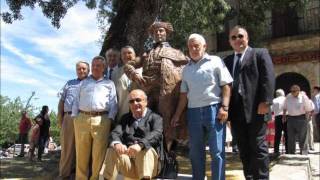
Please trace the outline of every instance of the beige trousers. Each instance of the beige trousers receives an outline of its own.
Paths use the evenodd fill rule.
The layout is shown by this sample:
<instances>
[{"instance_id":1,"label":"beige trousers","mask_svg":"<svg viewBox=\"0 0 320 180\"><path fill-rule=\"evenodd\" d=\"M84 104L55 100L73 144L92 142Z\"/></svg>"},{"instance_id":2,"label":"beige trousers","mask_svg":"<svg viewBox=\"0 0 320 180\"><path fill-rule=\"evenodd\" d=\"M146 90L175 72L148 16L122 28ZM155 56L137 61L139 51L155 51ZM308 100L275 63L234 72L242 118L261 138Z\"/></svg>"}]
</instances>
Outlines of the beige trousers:
<instances>
[{"instance_id":1,"label":"beige trousers","mask_svg":"<svg viewBox=\"0 0 320 180\"><path fill-rule=\"evenodd\" d=\"M61 126L60 136L61 150L61 154L59 168L59 176L62 177L68 177L71 175L71 171L75 168L75 158L76 154L75 149L75 142L74 127L73 120L69 114L65 114L63 118L62 127Z\"/></svg>"},{"instance_id":2,"label":"beige trousers","mask_svg":"<svg viewBox=\"0 0 320 180\"><path fill-rule=\"evenodd\" d=\"M92 158L92 174L89 180L99 180L99 172L102 166L106 151L108 142L108 138L111 125L111 120L107 118L107 115L99 116L93 116L80 113L74 120L75 137L76 147L76 180L87 180L88 178L89 162Z\"/></svg>"},{"instance_id":3,"label":"beige trousers","mask_svg":"<svg viewBox=\"0 0 320 180\"><path fill-rule=\"evenodd\" d=\"M131 179L140 179L144 177L151 177L149 178L156 176L158 172L158 156L156 152L153 148L151 148L147 150L143 150L137 154L138 155L134 158L130 158L127 154L118 155L118 153L112 148L108 148L106 155L105 162L104 161L105 168L103 174L104 177L109 180L115 180L118 174L119 173L123 174L122 175Z\"/></svg>"}]
</instances>

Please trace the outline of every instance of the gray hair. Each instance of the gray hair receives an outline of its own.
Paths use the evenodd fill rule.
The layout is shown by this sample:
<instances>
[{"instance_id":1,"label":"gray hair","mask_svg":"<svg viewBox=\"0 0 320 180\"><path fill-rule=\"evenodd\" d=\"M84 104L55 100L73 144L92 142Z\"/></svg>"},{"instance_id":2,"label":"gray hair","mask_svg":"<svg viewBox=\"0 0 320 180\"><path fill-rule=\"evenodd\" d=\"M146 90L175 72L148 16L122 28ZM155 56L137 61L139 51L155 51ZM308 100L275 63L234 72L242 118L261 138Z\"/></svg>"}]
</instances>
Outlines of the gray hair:
<instances>
[{"instance_id":1,"label":"gray hair","mask_svg":"<svg viewBox=\"0 0 320 180\"><path fill-rule=\"evenodd\" d=\"M276 97L285 96L285 93L283 89L277 89L276 92Z\"/></svg>"},{"instance_id":2,"label":"gray hair","mask_svg":"<svg viewBox=\"0 0 320 180\"><path fill-rule=\"evenodd\" d=\"M88 72L90 72L90 66L88 62L80 60L80 62L79 60L76 64L76 68L80 65L78 64L82 64L81 63L86 65L87 67Z\"/></svg>"},{"instance_id":3,"label":"gray hair","mask_svg":"<svg viewBox=\"0 0 320 180\"><path fill-rule=\"evenodd\" d=\"M95 56L92 60L92 61L97 60L101 60L99 61L103 62L104 66L106 66L106 61L104 57L102 56Z\"/></svg>"},{"instance_id":4,"label":"gray hair","mask_svg":"<svg viewBox=\"0 0 320 180\"><path fill-rule=\"evenodd\" d=\"M105 54L106 58L107 58L107 57L110 53L114 53L119 57L120 56L120 52L116 49L115 48L111 48L107 50Z\"/></svg>"},{"instance_id":5,"label":"gray hair","mask_svg":"<svg viewBox=\"0 0 320 180\"><path fill-rule=\"evenodd\" d=\"M122 51L125 49L129 49L134 53L132 54L136 55L136 53L133 48L134 47L128 45L121 48L121 54L120 52L121 56L122 56ZM121 58L122 58L122 57L121 57Z\"/></svg>"},{"instance_id":6,"label":"gray hair","mask_svg":"<svg viewBox=\"0 0 320 180\"><path fill-rule=\"evenodd\" d=\"M192 40L198 40L202 43L200 44L204 44L202 45L206 44L206 40L205 39L202 35L195 33L194 33L190 35L188 39L188 42Z\"/></svg>"},{"instance_id":7,"label":"gray hair","mask_svg":"<svg viewBox=\"0 0 320 180\"><path fill-rule=\"evenodd\" d=\"M144 91L141 89L135 89L129 92L131 93L135 91L142 93L144 98L145 98L146 101L148 99L146 94L145 91Z\"/></svg>"},{"instance_id":8,"label":"gray hair","mask_svg":"<svg viewBox=\"0 0 320 180\"><path fill-rule=\"evenodd\" d=\"M121 54L124 49L128 49L132 50L135 55L135 51L133 47L129 45L127 45L121 48Z\"/></svg>"}]
</instances>

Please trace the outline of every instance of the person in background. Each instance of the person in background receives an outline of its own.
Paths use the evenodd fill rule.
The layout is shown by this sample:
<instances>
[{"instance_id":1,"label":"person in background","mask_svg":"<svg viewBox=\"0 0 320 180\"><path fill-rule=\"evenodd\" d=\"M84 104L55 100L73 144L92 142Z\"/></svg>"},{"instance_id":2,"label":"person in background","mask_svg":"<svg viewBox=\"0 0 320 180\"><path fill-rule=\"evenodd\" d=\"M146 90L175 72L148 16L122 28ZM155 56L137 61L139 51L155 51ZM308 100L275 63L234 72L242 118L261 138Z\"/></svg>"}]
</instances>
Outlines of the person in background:
<instances>
[{"instance_id":1,"label":"person in background","mask_svg":"<svg viewBox=\"0 0 320 180\"><path fill-rule=\"evenodd\" d=\"M317 133L314 134L318 136L316 136L318 141L320 141L320 86L314 86L313 91L313 96L312 100L314 104L314 112L313 112L315 129L313 130Z\"/></svg>"},{"instance_id":2,"label":"person in background","mask_svg":"<svg viewBox=\"0 0 320 180\"><path fill-rule=\"evenodd\" d=\"M24 151L25 147L24 147L27 142L28 144L28 133L31 127L31 121L27 114L27 113L25 110L21 112L22 116L19 125L19 141L21 144L21 150L19 155L17 156L20 157L24 157Z\"/></svg>"},{"instance_id":3,"label":"person in background","mask_svg":"<svg viewBox=\"0 0 320 180\"><path fill-rule=\"evenodd\" d=\"M282 132L284 132L285 146L285 152L288 153L288 146L287 127L287 122L284 122L282 121L283 117L283 108L285 100L285 94L283 90L281 89L277 89L276 92L276 97L277 98L273 99L272 112L274 113L275 119L275 128L274 147L274 156L277 157L280 155L279 151L279 147L282 135Z\"/></svg>"},{"instance_id":4,"label":"person in background","mask_svg":"<svg viewBox=\"0 0 320 180\"><path fill-rule=\"evenodd\" d=\"M38 146L38 152L37 157L38 155L38 161L42 161L42 155L44 152L45 147L50 136L50 132L49 131L51 123L50 121L48 111L49 113L49 107L45 105L41 107L43 108L42 109L39 115L36 116L36 121L42 121L42 125L40 125L40 130Z\"/></svg>"},{"instance_id":5,"label":"person in background","mask_svg":"<svg viewBox=\"0 0 320 180\"><path fill-rule=\"evenodd\" d=\"M75 99L76 94L76 90L80 84L80 82L88 76L90 70L88 62L82 61L78 61L76 64L76 70L77 78L68 81L61 90L59 103L58 106L58 116L57 114L58 122L58 126L61 127L60 135L61 153L60 161L59 166L59 174L60 178L64 179L68 179L75 168L75 163L76 165L75 159L76 153L75 146L74 123L71 117L72 110L72 106Z\"/></svg>"},{"instance_id":6,"label":"person in background","mask_svg":"<svg viewBox=\"0 0 320 180\"><path fill-rule=\"evenodd\" d=\"M30 147L29 150L29 159L30 161L34 161L34 156L35 148L38 147L40 132L40 126L42 126L43 122L41 118L37 119L39 120L35 119L34 125L32 126L29 138Z\"/></svg>"},{"instance_id":7,"label":"person in background","mask_svg":"<svg viewBox=\"0 0 320 180\"><path fill-rule=\"evenodd\" d=\"M300 154L305 155L309 154L308 153L307 128L308 123L306 119L306 113L310 111L311 111L311 105L309 101L309 99L305 94L300 91L300 87L297 85L292 85L290 89L290 92L286 97L283 110L283 122L287 122L288 144L288 154L295 154L296 148L296 135L298 138L300 150Z\"/></svg>"},{"instance_id":8,"label":"person in background","mask_svg":"<svg viewBox=\"0 0 320 180\"><path fill-rule=\"evenodd\" d=\"M105 54L106 58L106 69L104 71L104 75L106 79L112 80L113 72L118 69L118 67L120 60L120 53L117 49L111 48L107 50Z\"/></svg>"},{"instance_id":9,"label":"person in background","mask_svg":"<svg viewBox=\"0 0 320 180\"><path fill-rule=\"evenodd\" d=\"M314 149L314 144L313 127L313 117L315 106L312 100L310 98L309 101L311 107L310 112L309 110L306 114L306 118L308 122L307 128L308 126L307 132L308 146L309 150L313 151Z\"/></svg>"}]
</instances>

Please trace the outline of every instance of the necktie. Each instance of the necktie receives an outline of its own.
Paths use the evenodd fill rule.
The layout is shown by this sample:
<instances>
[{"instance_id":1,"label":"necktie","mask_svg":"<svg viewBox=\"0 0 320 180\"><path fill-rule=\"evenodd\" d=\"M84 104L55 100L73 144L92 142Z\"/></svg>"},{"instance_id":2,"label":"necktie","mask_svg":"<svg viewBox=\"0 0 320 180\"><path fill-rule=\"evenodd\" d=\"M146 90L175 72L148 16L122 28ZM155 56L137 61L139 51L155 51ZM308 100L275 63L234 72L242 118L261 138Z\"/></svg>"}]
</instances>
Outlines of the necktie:
<instances>
[{"instance_id":1,"label":"necktie","mask_svg":"<svg viewBox=\"0 0 320 180\"><path fill-rule=\"evenodd\" d=\"M110 68L109 73L109 78L111 81L112 71L113 73L113 68Z\"/></svg>"},{"instance_id":2,"label":"necktie","mask_svg":"<svg viewBox=\"0 0 320 180\"><path fill-rule=\"evenodd\" d=\"M237 57L235 58L237 59L234 70L233 76L234 80L233 85L235 90L239 89L238 88L239 82L239 78L241 63L240 59L241 59L242 54L236 54Z\"/></svg>"}]
</instances>

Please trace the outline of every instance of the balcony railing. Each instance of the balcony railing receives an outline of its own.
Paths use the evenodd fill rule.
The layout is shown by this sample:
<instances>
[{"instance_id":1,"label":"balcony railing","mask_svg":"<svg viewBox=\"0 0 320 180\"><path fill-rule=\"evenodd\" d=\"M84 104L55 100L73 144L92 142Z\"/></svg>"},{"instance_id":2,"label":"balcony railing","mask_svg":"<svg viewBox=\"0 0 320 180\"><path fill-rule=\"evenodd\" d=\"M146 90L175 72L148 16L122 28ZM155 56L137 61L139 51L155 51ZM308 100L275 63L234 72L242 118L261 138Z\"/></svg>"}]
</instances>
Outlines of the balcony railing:
<instances>
[{"instance_id":1,"label":"balcony railing","mask_svg":"<svg viewBox=\"0 0 320 180\"><path fill-rule=\"evenodd\" d=\"M320 0L314 0L309 2L310 3L304 11L299 13L293 12L284 13L281 15L273 13L273 18L270 14L265 23L265 31L263 35L264 39L268 39L282 37L298 35L306 34L316 32L320 32Z\"/></svg>"}]
</instances>

